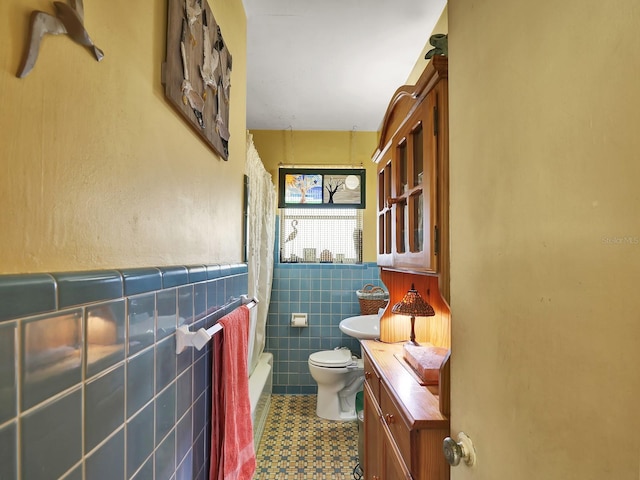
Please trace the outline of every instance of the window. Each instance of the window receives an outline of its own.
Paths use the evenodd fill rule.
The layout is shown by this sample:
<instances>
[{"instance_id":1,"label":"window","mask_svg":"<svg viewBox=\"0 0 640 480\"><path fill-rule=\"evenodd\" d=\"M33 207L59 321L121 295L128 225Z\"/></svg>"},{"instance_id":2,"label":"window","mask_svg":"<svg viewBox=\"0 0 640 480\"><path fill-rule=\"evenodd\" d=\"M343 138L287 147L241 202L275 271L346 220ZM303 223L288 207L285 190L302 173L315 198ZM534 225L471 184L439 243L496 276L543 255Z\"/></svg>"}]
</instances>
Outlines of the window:
<instances>
[{"instance_id":1,"label":"window","mask_svg":"<svg viewBox=\"0 0 640 480\"><path fill-rule=\"evenodd\" d=\"M362 263L362 210L354 208L317 208L313 209L303 208L286 208L280 210L280 263Z\"/></svg>"},{"instance_id":2,"label":"window","mask_svg":"<svg viewBox=\"0 0 640 480\"><path fill-rule=\"evenodd\" d=\"M328 168L288 168L280 167L278 185L279 195L278 208L307 208L311 209L322 208L334 209L347 208L365 209L365 169Z\"/></svg>"}]
</instances>

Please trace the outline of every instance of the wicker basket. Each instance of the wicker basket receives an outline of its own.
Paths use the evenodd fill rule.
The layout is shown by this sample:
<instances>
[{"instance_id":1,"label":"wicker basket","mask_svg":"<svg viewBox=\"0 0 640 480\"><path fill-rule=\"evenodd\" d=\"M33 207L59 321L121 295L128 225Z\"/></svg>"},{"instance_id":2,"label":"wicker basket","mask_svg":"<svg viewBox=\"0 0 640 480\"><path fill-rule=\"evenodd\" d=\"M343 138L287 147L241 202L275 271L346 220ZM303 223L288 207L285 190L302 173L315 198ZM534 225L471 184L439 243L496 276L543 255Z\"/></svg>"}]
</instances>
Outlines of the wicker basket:
<instances>
[{"instance_id":1,"label":"wicker basket","mask_svg":"<svg viewBox=\"0 0 640 480\"><path fill-rule=\"evenodd\" d=\"M355 291L359 300L361 312L362 315L377 314L379 309L386 307L389 297L389 293L380 287L369 284L365 284L362 289Z\"/></svg>"}]
</instances>

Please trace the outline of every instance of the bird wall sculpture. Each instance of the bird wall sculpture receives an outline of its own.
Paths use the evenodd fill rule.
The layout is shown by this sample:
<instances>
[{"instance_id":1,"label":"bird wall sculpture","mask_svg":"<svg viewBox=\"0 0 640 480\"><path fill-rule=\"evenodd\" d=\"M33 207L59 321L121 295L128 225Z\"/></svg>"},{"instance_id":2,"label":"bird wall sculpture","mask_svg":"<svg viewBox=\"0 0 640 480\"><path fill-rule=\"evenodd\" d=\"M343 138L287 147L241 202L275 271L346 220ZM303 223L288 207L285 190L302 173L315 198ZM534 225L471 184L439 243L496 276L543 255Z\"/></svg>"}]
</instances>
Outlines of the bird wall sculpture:
<instances>
[{"instance_id":1,"label":"bird wall sculpture","mask_svg":"<svg viewBox=\"0 0 640 480\"><path fill-rule=\"evenodd\" d=\"M84 9L82 0L70 0L70 5L57 1L53 2L56 12L55 16L45 12L36 10L32 12L30 22L30 32L28 48L25 50L17 76L22 79L32 70L36 62L43 37L48 34L53 35L66 34L75 42L88 48L99 62L105 57L103 51L94 44L84 26Z\"/></svg>"}]
</instances>

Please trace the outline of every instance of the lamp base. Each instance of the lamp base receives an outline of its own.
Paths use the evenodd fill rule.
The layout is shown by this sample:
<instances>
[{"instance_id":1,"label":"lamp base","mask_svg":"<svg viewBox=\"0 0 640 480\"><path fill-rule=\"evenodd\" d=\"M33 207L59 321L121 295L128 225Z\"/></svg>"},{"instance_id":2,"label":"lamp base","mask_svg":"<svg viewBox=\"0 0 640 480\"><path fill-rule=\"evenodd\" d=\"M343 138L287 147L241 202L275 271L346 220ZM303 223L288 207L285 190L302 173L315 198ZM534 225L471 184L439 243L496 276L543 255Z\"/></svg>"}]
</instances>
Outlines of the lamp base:
<instances>
[{"instance_id":1,"label":"lamp base","mask_svg":"<svg viewBox=\"0 0 640 480\"><path fill-rule=\"evenodd\" d=\"M415 316L412 315L410 318L411 322L411 328L410 339L408 343L409 344L416 346L418 346L418 344L415 339L416 338L415 333Z\"/></svg>"}]
</instances>

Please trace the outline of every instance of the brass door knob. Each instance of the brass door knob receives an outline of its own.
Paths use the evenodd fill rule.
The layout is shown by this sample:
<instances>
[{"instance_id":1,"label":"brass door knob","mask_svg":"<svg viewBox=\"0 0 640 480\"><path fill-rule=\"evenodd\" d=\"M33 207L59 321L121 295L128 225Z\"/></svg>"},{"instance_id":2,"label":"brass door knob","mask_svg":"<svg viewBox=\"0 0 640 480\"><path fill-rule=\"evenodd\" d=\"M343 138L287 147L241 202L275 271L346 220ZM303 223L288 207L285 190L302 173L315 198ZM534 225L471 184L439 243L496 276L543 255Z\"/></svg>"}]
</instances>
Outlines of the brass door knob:
<instances>
[{"instance_id":1,"label":"brass door knob","mask_svg":"<svg viewBox=\"0 0 640 480\"><path fill-rule=\"evenodd\" d=\"M474 465L476 456L475 449L471 440L463 431L458 434L458 443L450 437L446 437L443 442L443 453L449 465L454 466L459 465L461 459L464 459L466 465L470 466Z\"/></svg>"}]
</instances>

